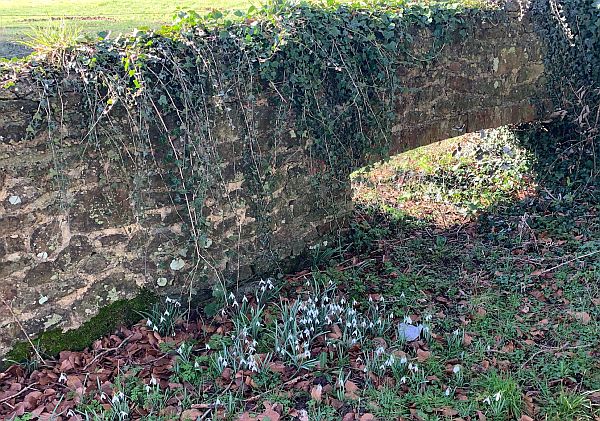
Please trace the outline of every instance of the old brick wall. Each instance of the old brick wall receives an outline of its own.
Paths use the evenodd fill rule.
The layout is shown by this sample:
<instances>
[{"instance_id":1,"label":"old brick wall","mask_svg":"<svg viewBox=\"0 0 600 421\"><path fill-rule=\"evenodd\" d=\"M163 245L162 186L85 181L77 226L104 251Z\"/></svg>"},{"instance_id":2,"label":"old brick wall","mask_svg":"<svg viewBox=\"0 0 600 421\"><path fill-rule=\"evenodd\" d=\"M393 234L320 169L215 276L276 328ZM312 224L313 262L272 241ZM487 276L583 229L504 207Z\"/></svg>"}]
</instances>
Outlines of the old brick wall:
<instances>
[{"instance_id":1,"label":"old brick wall","mask_svg":"<svg viewBox=\"0 0 600 421\"><path fill-rule=\"evenodd\" d=\"M255 114L262 158L270 169L261 189L253 188L246 169L250 146L227 115L214 122L214 142L220 156L220 188L209 189L204 204L205 228L210 244L200 251L200 263L193 269L194 247L187 241L186 204L174 203L158 172L144 178L119 145L127 145L133 129L116 112L110 127L102 128L103 142L113 148L96 148L87 137L79 96L66 87L52 109L60 110L58 136L49 141L45 130L26 140L27 128L40 105L40 89L25 76L12 87L0 89L0 297L10 306L24 328L32 335L47 329L74 329L114 300L133 297L144 287L162 294L206 294L215 283L235 284L255 276L272 272L326 236L339 230L352 208L348 180L324 180L314 177L324 170L293 133L293 115L285 116L290 128L274 137L270 124L273 114L268 105L258 105ZM536 119L548 107L544 87L543 44L534 33L529 22L514 19L507 23L479 21L472 36L442 48L435 61L417 69L400 70L408 89L397 100L397 121L392 131L392 152L402 151L466 132ZM0 310L0 355L25 336L9 311ZM181 259L186 266L173 271L171 262ZM365 162L382 158L365 156Z\"/></svg>"}]
</instances>

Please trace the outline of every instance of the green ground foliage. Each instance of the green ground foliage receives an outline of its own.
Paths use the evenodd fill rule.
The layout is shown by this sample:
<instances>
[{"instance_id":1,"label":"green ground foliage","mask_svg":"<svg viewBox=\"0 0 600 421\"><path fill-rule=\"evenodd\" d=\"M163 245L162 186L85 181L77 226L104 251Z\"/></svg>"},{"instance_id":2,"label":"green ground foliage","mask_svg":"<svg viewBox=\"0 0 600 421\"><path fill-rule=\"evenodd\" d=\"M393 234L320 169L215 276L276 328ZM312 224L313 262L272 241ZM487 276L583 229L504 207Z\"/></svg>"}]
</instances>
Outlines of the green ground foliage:
<instances>
[{"instance_id":1,"label":"green ground foliage","mask_svg":"<svg viewBox=\"0 0 600 421\"><path fill-rule=\"evenodd\" d=\"M114 367L116 357L124 362L110 388L90 384L87 393L68 407L89 419L172 419L183 416L219 419L253 419L258 416L280 419L338 420L347 415L365 419L478 420L593 420L600 415L600 311L600 194L596 185L572 189L550 171L558 156L533 154L534 146L557 139L563 128L546 125L488 132L485 137L453 139L404 154L355 178L356 200L360 202L347 237L335 244L323 244L314 249L311 268L259 283L254 294L242 296L225 292L227 304L213 317L187 325L182 319L154 347L161 350L153 359L169 361L158 371L128 356L110 356L98 363ZM148 314L147 322L137 329L158 332L172 325L173 300ZM476 181L483 176L492 179L497 193L492 200L472 201L489 189ZM421 330L416 340L410 340L399 328L401 322ZM454 173L461 174L462 183L443 183ZM148 346L141 341L137 355Z\"/></svg>"},{"instance_id":2,"label":"green ground foliage","mask_svg":"<svg viewBox=\"0 0 600 421\"><path fill-rule=\"evenodd\" d=\"M550 83L565 89L558 99L566 112L562 121L484 133L399 157L387 164L353 175L359 203L348 237L315 248L309 269L260 283L254 295L243 297L223 288L217 316L189 324L174 321L167 307L150 310L141 334L156 332L153 351L167 362L158 373L128 355L108 384L98 384L76 398L65 386L56 386L73 412L89 419L256 419L294 418L315 420L364 419L593 420L600 416L600 200L598 186L598 103L593 100L598 84L596 3L574 0L569 11L541 1L534 4L548 19L541 27L558 51L547 58L556 73ZM398 57L411 51L411 27L429 27L435 35L432 52L454 35L469 36L460 8L435 3L429 6L398 7L306 6L261 9L248 16L183 14L176 25L156 33L143 33L55 54L33 71L43 80L53 80L67 63L89 75L92 108L102 110L118 101L144 111L154 102L164 111L201 109L208 96L235 91L231 100L248 105L273 82L290 102L272 104L298 109L297 135L314 138L313 150L338 176L358 167L372 148L385 148L394 96L403 86L393 73ZM186 178L172 180L175 194L201 201L203 192L185 190L202 178L211 162L195 167L185 160L171 162ZM199 134L185 133L191 151L211 128L200 126ZM214 61L193 60L208 50L220 52ZM165 61L177 63L185 78L176 79ZM573 72L562 60L583 60L580 72ZM407 64L420 65L431 58L427 53ZM330 144L344 145L344 155L330 149ZM190 232L192 241L204 241L201 232ZM192 123L199 123L205 116L192 114ZM257 82L249 83L248 75L260 75ZM567 91L567 77L577 89ZM255 179L258 187L268 180Z\"/></svg>"}]
</instances>

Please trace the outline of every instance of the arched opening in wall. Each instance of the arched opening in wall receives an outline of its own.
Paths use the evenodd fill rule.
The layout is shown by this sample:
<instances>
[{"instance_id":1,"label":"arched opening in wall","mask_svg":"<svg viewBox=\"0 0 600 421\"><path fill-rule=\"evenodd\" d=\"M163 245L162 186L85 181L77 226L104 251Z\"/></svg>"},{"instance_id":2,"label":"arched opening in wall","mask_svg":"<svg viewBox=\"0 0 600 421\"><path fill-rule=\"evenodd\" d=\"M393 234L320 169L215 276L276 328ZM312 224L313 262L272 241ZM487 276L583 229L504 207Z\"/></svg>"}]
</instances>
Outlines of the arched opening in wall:
<instances>
[{"instance_id":1,"label":"arched opening in wall","mask_svg":"<svg viewBox=\"0 0 600 421\"><path fill-rule=\"evenodd\" d=\"M392 220L412 219L443 229L464 225L483 213L492 212L499 207L512 205L516 202L522 201L535 192L534 155L523 144L519 135L508 127L501 127L451 138L396 155L385 161L358 170L351 174L353 198L359 212L373 211L386 215Z\"/></svg>"}]
</instances>

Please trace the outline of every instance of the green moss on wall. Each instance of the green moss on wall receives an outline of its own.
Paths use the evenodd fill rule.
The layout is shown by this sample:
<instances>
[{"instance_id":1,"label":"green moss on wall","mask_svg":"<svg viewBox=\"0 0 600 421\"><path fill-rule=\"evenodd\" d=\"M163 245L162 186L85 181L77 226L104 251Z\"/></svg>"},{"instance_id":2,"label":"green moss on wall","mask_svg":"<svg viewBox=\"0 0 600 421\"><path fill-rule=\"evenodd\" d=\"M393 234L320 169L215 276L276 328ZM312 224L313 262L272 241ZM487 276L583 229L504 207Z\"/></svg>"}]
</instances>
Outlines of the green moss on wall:
<instances>
[{"instance_id":1,"label":"green moss on wall","mask_svg":"<svg viewBox=\"0 0 600 421\"><path fill-rule=\"evenodd\" d=\"M158 299L153 293L147 290L142 290L138 296L130 300L119 300L101 309L98 314L77 329L64 332L59 329L50 330L42 333L33 341L43 355L54 357L64 350L80 351L88 347L97 339L115 330L122 325L131 325L141 319L140 312L148 309ZM21 362L31 359L33 351L29 342L25 341L16 344L13 348L5 357L7 362Z\"/></svg>"}]
</instances>

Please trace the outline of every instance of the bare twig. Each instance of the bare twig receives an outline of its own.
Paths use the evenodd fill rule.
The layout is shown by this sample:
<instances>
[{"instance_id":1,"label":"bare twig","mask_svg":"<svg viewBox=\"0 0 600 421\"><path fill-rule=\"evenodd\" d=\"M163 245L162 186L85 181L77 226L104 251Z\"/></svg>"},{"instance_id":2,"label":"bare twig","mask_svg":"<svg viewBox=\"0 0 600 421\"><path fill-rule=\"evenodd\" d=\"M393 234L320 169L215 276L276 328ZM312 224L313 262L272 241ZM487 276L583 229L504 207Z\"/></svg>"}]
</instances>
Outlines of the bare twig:
<instances>
[{"instance_id":1,"label":"bare twig","mask_svg":"<svg viewBox=\"0 0 600 421\"><path fill-rule=\"evenodd\" d=\"M108 353L115 351L117 351L125 345L128 341L134 334L131 334L126 338L116 347L110 348L105 350L98 354L87 364L83 367L83 370L85 370L92 364L100 358Z\"/></svg>"},{"instance_id":2,"label":"bare twig","mask_svg":"<svg viewBox=\"0 0 600 421\"><path fill-rule=\"evenodd\" d=\"M36 355L41 362L45 365L47 365L46 361L43 358L37 348L33 343L23 326L14 312L11 305L6 301L7 300L2 299L2 303L7 307L13 318L13 319L17 324L31 346Z\"/></svg>"},{"instance_id":3,"label":"bare twig","mask_svg":"<svg viewBox=\"0 0 600 421\"><path fill-rule=\"evenodd\" d=\"M577 256L575 257L543 271L540 273L543 274L548 273L561 267L568 264L581 259L595 255L599 253L600 253L600 250L596 250L594 251L583 255Z\"/></svg>"},{"instance_id":4,"label":"bare twig","mask_svg":"<svg viewBox=\"0 0 600 421\"><path fill-rule=\"evenodd\" d=\"M34 382L36 383L31 384L12 395L2 399L0 399L0 404L2 404L20 395L26 391L30 389L33 389L34 386L38 384L38 382Z\"/></svg>"}]
</instances>

